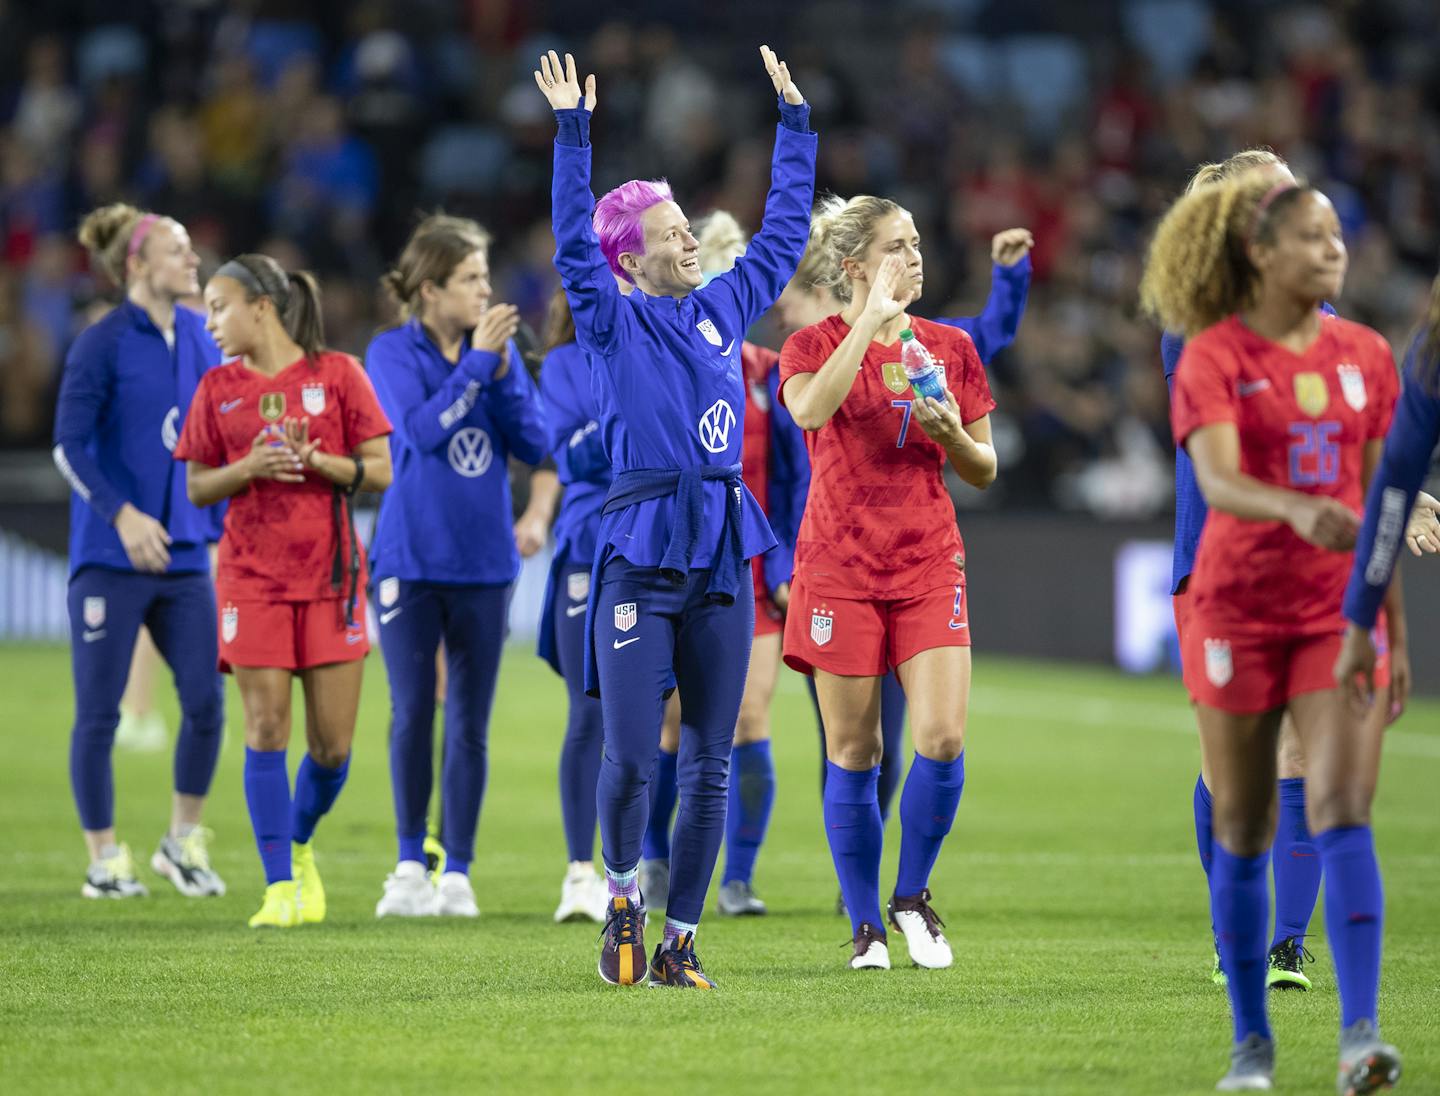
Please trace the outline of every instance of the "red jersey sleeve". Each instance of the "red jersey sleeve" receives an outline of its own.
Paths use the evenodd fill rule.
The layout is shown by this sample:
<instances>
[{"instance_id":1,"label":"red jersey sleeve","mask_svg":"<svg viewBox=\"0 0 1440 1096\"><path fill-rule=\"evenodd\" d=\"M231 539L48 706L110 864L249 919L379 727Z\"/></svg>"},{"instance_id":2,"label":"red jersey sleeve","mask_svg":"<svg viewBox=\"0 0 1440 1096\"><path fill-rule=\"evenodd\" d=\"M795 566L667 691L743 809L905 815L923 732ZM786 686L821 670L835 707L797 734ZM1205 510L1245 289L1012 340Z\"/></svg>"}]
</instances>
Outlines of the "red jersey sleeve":
<instances>
[{"instance_id":1,"label":"red jersey sleeve","mask_svg":"<svg viewBox=\"0 0 1440 1096\"><path fill-rule=\"evenodd\" d=\"M961 363L957 378L953 369L947 367L947 379L951 392L955 395L963 424L969 424L987 415L996 408L996 403L989 387L987 374L972 340L962 331L956 332L964 337L956 340L950 356L952 362L958 358ZM957 389L955 380L960 383Z\"/></svg>"},{"instance_id":2,"label":"red jersey sleeve","mask_svg":"<svg viewBox=\"0 0 1440 1096\"><path fill-rule=\"evenodd\" d=\"M1389 431L1400 390L1399 376L1391 349L1385 338L1377 333L1373 333L1374 349L1372 360L1371 380L1374 384L1376 397L1373 403L1373 415L1367 438L1371 440L1384 438Z\"/></svg>"},{"instance_id":3,"label":"red jersey sleeve","mask_svg":"<svg viewBox=\"0 0 1440 1096\"><path fill-rule=\"evenodd\" d=\"M1191 433L1205 425L1238 422L1238 363L1235 356L1225 352L1202 334L1186 343L1177 370L1172 413L1174 437L1177 445L1183 446Z\"/></svg>"},{"instance_id":4,"label":"red jersey sleeve","mask_svg":"<svg viewBox=\"0 0 1440 1096\"><path fill-rule=\"evenodd\" d=\"M194 461L216 469L228 463L216 416L215 402L211 395L213 387L210 379L216 374L212 369L201 378L187 412L182 430L173 452L174 460Z\"/></svg>"},{"instance_id":5,"label":"red jersey sleeve","mask_svg":"<svg viewBox=\"0 0 1440 1096\"><path fill-rule=\"evenodd\" d=\"M785 383L793 376L803 373L814 373L824 365L833 351L833 347L828 347L819 329L822 325L818 324L794 332L785 342L779 355L780 379L779 395L781 404L786 406Z\"/></svg>"},{"instance_id":6,"label":"red jersey sleeve","mask_svg":"<svg viewBox=\"0 0 1440 1096\"><path fill-rule=\"evenodd\" d=\"M363 441L392 433L393 427L380 406L372 385L358 361L345 354L339 364L344 416L344 454L352 453Z\"/></svg>"}]
</instances>

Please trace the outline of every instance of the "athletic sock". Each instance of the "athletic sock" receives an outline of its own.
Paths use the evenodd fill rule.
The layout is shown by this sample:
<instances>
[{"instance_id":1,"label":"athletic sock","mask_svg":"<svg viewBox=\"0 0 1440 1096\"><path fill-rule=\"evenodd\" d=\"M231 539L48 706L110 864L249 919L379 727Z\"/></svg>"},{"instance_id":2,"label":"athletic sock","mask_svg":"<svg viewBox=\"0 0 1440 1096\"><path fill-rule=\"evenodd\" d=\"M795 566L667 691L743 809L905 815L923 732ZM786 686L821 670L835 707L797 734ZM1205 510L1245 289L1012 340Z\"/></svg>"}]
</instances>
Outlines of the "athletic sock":
<instances>
[{"instance_id":1,"label":"athletic sock","mask_svg":"<svg viewBox=\"0 0 1440 1096\"><path fill-rule=\"evenodd\" d=\"M662 949L666 950L670 949L675 941L686 933L695 933L698 928L698 924L683 922L667 918L664 927Z\"/></svg>"},{"instance_id":2,"label":"athletic sock","mask_svg":"<svg viewBox=\"0 0 1440 1096\"><path fill-rule=\"evenodd\" d=\"M308 844L320 819L330 810L344 785L348 772L349 758L336 768L324 768L307 754L297 770L294 799L291 814L291 838L299 844Z\"/></svg>"},{"instance_id":3,"label":"athletic sock","mask_svg":"<svg viewBox=\"0 0 1440 1096\"><path fill-rule=\"evenodd\" d=\"M857 931L862 923L868 923L878 932L883 932L879 898L879 872L883 840L883 826L876 797L879 767L853 773L827 761L827 775L823 805L823 812L827 835L843 897L852 922L852 931Z\"/></svg>"},{"instance_id":4,"label":"athletic sock","mask_svg":"<svg viewBox=\"0 0 1440 1096\"><path fill-rule=\"evenodd\" d=\"M1208 892L1210 885L1213 838L1213 807L1211 794L1205 784L1202 776L1197 775L1193 795L1194 822L1197 847L1202 868L1205 873ZM1212 937L1218 937L1212 909Z\"/></svg>"},{"instance_id":5,"label":"athletic sock","mask_svg":"<svg viewBox=\"0 0 1440 1096\"><path fill-rule=\"evenodd\" d=\"M422 833L414 836L399 835L398 840L399 849L398 862L413 861L426 865L427 861L424 849L425 838L426 834Z\"/></svg>"},{"instance_id":6,"label":"athletic sock","mask_svg":"<svg viewBox=\"0 0 1440 1096\"><path fill-rule=\"evenodd\" d=\"M1303 778L1287 778L1279 781L1279 818L1272 863L1275 897L1275 927L1270 948L1291 937L1304 937L1313 914L1322 878L1322 866L1318 850L1312 841L1306 821L1305 806L1305 782Z\"/></svg>"},{"instance_id":7,"label":"athletic sock","mask_svg":"<svg viewBox=\"0 0 1440 1096\"><path fill-rule=\"evenodd\" d=\"M619 897L624 897L629 899L632 905L638 904L640 900L638 881L638 869L632 869L626 872L615 872L607 866L605 872L609 893L612 898Z\"/></svg>"},{"instance_id":8,"label":"athletic sock","mask_svg":"<svg viewBox=\"0 0 1440 1096\"><path fill-rule=\"evenodd\" d=\"M1253 1033L1269 1040L1271 1034L1266 1008L1267 951L1265 943L1269 917L1266 873L1268 852L1251 858L1231 855L1218 841L1213 843L1211 874L1212 917L1217 929L1222 961L1227 974L1236 1043Z\"/></svg>"},{"instance_id":9,"label":"athletic sock","mask_svg":"<svg viewBox=\"0 0 1440 1096\"><path fill-rule=\"evenodd\" d=\"M755 860L767 832L776 794L776 777L770 741L766 740L736 746L732 749L728 805L726 820L726 862L721 884L737 880L749 883L753 877Z\"/></svg>"},{"instance_id":10,"label":"athletic sock","mask_svg":"<svg viewBox=\"0 0 1440 1096\"><path fill-rule=\"evenodd\" d=\"M672 819L678 796L678 779L677 775L678 755L661 749L657 753L657 759L650 787L650 813L642 844L642 858L649 860L668 860L670 856L670 832Z\"/></svg>"},{"instance_id":11,"label":"athletic sock","mask_svg":"<svg viewBox=\"0 0 1440 1096\"><path fill-rule=\"evenodd\" d=\"M290 793L285 750L261 751L246 747L243 782L252 825L267 884L292 879L290 839Z\"/></svg>"},{"instance_id":12,"label":"athletic sock","mask_svg":"<svg viewBox=\"0 0 1440 1096\"><path fill-rule=\"evenodd\" d=\"M1362 1018L1378 1023L1377 1008L1382 942L1384 896L1371 828L1367 826L1338 827L1315 837L1323 863L1326 896L1325 915L1327 939L1333 956L1341 1004L1341 1028L1346 1028Z\"/></svg>"},{"instance_id":13,"label":"athletic sock","mask_svg":"<svg viewBox=\"0 0 1440 1096\"><path fill-rule=\"evenodd\" d=\"M938 761L915 754L905 781L900 803L901 837L899 866L895 894L904 897L918 895L928 887L930 875L945 838L950 832L963 790L965 773L963 752L951 761Z\"/></svg>"}]
</instances>

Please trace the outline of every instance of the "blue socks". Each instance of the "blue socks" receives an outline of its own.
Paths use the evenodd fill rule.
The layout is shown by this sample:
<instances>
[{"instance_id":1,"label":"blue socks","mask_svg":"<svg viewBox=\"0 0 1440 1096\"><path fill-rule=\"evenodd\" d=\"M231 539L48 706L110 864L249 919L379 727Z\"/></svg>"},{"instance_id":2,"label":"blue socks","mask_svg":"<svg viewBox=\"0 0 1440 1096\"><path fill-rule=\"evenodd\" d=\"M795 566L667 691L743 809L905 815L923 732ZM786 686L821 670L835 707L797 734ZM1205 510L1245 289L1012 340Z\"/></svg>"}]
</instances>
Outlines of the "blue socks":
<instances>
[{"instance_id":1,"label":"blue socks","mask_svg":"<svg viewBox=\"0 0 1440 1096\"><path fill-rule=\"evenodd\" d=\"M735 746L732 750L726 830L726 863L722 883L738 880L749 883L753 876L755 860L768 828L776 793L776 777L770 742L766 740Z\"/></svg>"},{"instance_id":2,"label":"blue socks","mask_svg":"<svg viewBox=\"0 0 1440 1096\"><path fill-rule=\"evenodd\" d=\"M662 749L657 752L657 759L650 786L650 813L642 844L642 858L649 860L656 859L668 860L670 856L670 827L678 796L678 780L677 776L678 754L668 753Z\"/></svg>"},{"instance_id":3,"label":"blue socks","mask_svg":"<svg viewBox=\"0 0 1440 1096\"><path fill-rule=\"evenodd\" d=\"M953 761L936 761L915 753L905 782L900 805L901 833L900 861L895 894L904 897L918 895L928 887L929 877L945 837L950 832L963 789L965 775L963 752Z\"/></svg>"},{"instance_id":4,"label":"blue socks","mask_svg":"<svg viewBox=\"0 0 1440 1096\"><path fill-rule=\"evenodd\" d=\"M1341 1002L1341 1029L1365 1018L1376 1022L1384 903L1383 890L1370 826L1336 827L1315 838L1322 859L1326 886L1325 916L1327 939L1332 952Z\"/></svg>"},{"instance_id":5,"label":"blue socks","mask_svg":"<svg viewBox=\"0 0 1440 1096\"><path fill-rule=\"evenodd\" d=\"M1200 861L1208 880L1211 870L1213 834L1213 811L1211 794L1204 784L1203 777L1197 776L1193 797L1194 820L1197 845Z\"/></svg>"},{"instance_id":6,"label":"blue socks","mask_svg":"<svg viewBox=\"0 0 1440 1096\"><path fill-rule=\"evenodd\" d=\"M267 884L292 879L291 855L290 790L284 750L258 751L247 747L244 766L244 787L253 829Z\"/></svg>"},{"instance_id":7,"label":"blue socks","mask_svg":"<svg viewBox=\"0 0 1440 1096\"><path fill-rule=\"evenodd\" d=\"M1269 896L1267 874L1268 853L1253 857L1236 857L1217 842L1213 842L1210 874L1212 918L1216 926L1222 962L1227 975L1236 1043L1253 1033L1267 1039L1272 1038L1266 1010L1267 966L1266 930L1269 918Z\"/></svg>"},{"instance_id":8,"label":"blue socks","mask_svg":"<svg viewBox=\"0 0 1440 1096\"><path fill-rule=\"evenodd\" d=\"M1303 778L1288 778L1279 780L1279 820L1273 851L1273 871L1275 894L1275 925L1271 948L1288 938L1305 936L1313 913L1321 884L1322 868L1318 850L1312 842L1305 817L1305 783Z\"/></svg>"},{"instance_id":9,"label":"blue socks","mask_svg":"<svg viewBox=\"0 0 1440 1096\"><path fill-rule=\"evenodd\" d=\"M827 774L823 798L823 813L827 836L845 904L850 916L853 931L857 931L862 923L868 923L878 932L884 932L879 900L879 872L883 841L883 827L877 800L878 766L861 772L847 771L827 760Z\"/></svg>"},{"instance_id":10,"label":"blue socks","mask_svg":"<svg viewBox=\"0 0 1440 1096\"><path fill-rule=\"evenodd\" d=\"M294 800L291 812L291 836L296 843L307 844L311 839L319 819L331 809L345 782L348 772L349 759L334 769L322 767L307 754L298 768L295 783Z\"/></svg>"}]
</instances>

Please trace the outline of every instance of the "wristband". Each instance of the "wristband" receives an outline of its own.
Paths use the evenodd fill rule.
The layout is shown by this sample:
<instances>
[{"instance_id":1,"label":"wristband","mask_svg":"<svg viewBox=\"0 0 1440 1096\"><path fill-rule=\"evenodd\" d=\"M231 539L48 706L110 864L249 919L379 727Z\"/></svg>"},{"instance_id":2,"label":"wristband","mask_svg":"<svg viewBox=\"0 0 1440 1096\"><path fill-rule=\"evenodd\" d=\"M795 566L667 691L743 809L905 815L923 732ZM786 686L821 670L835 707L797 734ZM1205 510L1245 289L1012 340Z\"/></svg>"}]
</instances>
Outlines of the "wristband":
<instances>
[{"instance_id":1,"label":"wristband","mask_svg":"<svg viewBox=\"0 0 1440 1096\"><path fill-rule=\"evenodd\" d=\"M353 495L358 491L364 479L365 471L364 460L358 456L353 456L356 466L355 476L351 482L345 489L346 495Z\"/></svg>"}]
</instances>

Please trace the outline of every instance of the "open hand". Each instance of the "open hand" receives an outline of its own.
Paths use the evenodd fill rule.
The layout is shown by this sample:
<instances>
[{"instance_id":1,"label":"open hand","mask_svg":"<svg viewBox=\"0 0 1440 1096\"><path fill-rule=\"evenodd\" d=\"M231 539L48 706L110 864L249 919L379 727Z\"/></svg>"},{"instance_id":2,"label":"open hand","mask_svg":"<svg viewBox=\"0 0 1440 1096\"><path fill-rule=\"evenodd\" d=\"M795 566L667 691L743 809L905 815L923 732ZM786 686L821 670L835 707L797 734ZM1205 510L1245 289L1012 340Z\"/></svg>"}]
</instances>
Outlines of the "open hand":
<instances>
[{"instance_id":1,"label":"open hand","mask_svg":"<svg viewBox=\"0 0 1440 1096\"><path fill-rule=\"evenodd\" d=\"M1437 510L1440 506L1436 499L1422 491L1418 495L1407 526L1405 536L1411 553L1418 557L1424 554L1440 552L1440 519L1437 519Z\"/></svg>"},{"instance_id":2,"label":"open hand","mask_svg":"<svg viewBox=\"0 0 1440 1096\"><path fill-rule=\"evenodd\" d=\"M1333 669L1337 685L1357 715L1362 718L1373 699L1376 654L1369 632L1352 623L1347 625L1342 644L1342 648Z\"/></svg>"},{"instance_id":3,"label":"open hand","mask_svg":"<svg viewBox=\"0 0 1440 1096\"><path fill-rule=\"evenodd\" d=\"M914 396L913 411L915 419L927 435L948 451L956 447L964 431L957 402L953 394L947 388L945 404L928 397Z\"/></svg>"},{"instance_id":4,"label":"open hand","mask_svg":"<svg viewBox=\"0 0 1440 1096\"><path fill-rule=\"evenodd\" d=\"M311 439L309 435L310 421L308 417L299 418L287 417L282 422L286 444L303 466L310 468L315 467L315 455L321 444L320 438Z\"/></svg>"},{"instance_id":5,"label":"open hand","mask_svg":"<svg viewBox=\"0 0 1440 1096\"><path fill-rule=\"evenodd\" d=\"M563 70L560 57L552 50L540 58L540 68L534 71L535 82L553 110L573 109L581 105L581 89L573 56L565 53ZM596 77L592 74L586 77L584 88L584 109L592 113L596 104Z\"/></svg>"},{"instance_id":6,"label":"open hand","mask_svg":"<svg viewBox=\"0 0 1440 1096\"><path fill-rule=\"evenodd\" d=\"M244 459L249 479L270 479L278 482L299 483L304 481L303 465L294 449L282 441L277 445L271 426L260 431L252 442L252 449Z\"/></svg>"},{"instance_id":7,"label":"open hand","mask_svg":"<svg viewBox=\"0 0 1440 1096\"><path fill-rule=\"evenodd\" d=\"M161 573L167 569L171 558L167 548L173 541L161 522L127 502L122 505L115 518L114 526L130 561L137 571L148 573Z\"/></svg>"},{"instance_id":8,"label":"open hand","mask_svg":"<svg viewBox=\"0 0 1440 1096\"><path fill-rule=\"evenodd\" d=\"M871 286L864 310L865 314L878 326L899 315L913 298L907 293L897 299L896 288L904 272L904 261L896 255L890 255L884 259Z\"/></svg>"},{"instance_id":9,"label":"open hand","mask_svg":"<svg viewBox=\"0 0 1440 1096\"><path fill-rule=\"evenodd\" d=\"M1021 261L1034 246L1034 237L1028 229L1020 228L1010 228L997 233L992 239L991 261L1001 266L1010 267Z\"/></svg>"},{"instance_id":10,"label":"open hand","mask_svg":"<svg viewBox=\"0 0 1440 1096\"><path fill-rule=\"evenodd\" d=\"M804 102L803 96L793 82L786 63L778 58L774 51L767 45L760 45L760 53L777 95L782 96L786 102L792 105L799 105Z\"/></svg>"}]
</instances>

